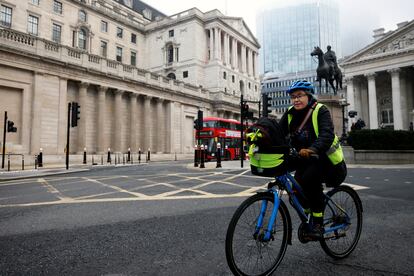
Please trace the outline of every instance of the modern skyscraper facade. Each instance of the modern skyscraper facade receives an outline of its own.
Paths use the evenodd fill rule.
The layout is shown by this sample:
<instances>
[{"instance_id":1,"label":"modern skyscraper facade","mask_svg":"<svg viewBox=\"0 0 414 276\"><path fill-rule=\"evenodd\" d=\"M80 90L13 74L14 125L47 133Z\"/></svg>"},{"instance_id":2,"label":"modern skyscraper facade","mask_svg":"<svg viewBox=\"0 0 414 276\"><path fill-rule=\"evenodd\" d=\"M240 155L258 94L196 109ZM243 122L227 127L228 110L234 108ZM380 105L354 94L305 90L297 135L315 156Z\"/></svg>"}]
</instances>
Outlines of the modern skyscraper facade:
<instances>
[{"instance_id":1,"label":"modern skyscraper facade","mask_svg":"<svg viewBox=\"0 0 414 276\"><path fill-rule=\"evenodd\" d=\"M257 16L257 32L259 41L261 45L260 54L260 59L261 63L260 68L260 73L272 72L280 74L291 73L316 69L317 63L310 57L310 53L315 46L319 46L325 50L327 45L332 45L332 49L336 52L338 59L341 55L339 17L339 9L337 0L304 0L300 1L294 1L291 5L264 11Z\"/></svg>"}]
</instances>

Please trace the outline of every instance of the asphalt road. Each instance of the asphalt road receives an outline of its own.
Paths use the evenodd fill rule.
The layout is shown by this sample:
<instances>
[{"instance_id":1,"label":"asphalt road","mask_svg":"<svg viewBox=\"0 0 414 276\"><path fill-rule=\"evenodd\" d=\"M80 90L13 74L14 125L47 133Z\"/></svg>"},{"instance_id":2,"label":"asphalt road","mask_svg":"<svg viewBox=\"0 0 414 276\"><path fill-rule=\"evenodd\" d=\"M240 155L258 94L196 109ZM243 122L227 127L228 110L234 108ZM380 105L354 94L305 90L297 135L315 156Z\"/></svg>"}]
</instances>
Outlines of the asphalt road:
<instances>
[{"instance_id":1,"label":"asphalt road","mask_svg":"<svg viewBox=\"0 0 414 276\"><path fill-rule=\"evenodd\" d=\"M147 165L100 169L66 175L18 180L0 183L0 275L231 275L225 260L224 243L228 223L237 206L249 195L261 190L267 179L255 177L245 170L209 170L201 171L181 162L173 163L154 163ZM288 247L285 257L276 274L287 275L414 275L414 249L414 169L373 169L350 169L346 181L358 190L364 206L364 227L360 242L351 256L345 260L336 261L327 256L317 243L301 244L296 237L298 222L295 214L291 212L294 224L293 245Z\"/></svg>"}]
</instances>

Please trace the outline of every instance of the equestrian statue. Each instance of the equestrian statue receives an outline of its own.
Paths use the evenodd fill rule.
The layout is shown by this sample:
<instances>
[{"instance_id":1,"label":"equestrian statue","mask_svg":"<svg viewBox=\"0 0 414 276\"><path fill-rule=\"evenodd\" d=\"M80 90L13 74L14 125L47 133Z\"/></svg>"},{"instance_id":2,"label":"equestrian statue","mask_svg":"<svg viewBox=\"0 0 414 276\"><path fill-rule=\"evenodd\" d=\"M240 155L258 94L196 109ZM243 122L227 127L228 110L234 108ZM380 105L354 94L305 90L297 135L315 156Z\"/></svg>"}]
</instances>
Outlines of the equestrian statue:
<instances>
[{"instance_id":1,"label":"equestrian statue","mask_svg":"<svg viewBox=\"0 0 414 276\"><path fill-rule=\"evenodd\" d=\"M328 91L328 82L333 90L335 95L338 89L338 88L342 89L342 73L339 67L338 68L337 60L335 52L331 50L331 46L327 45L327 52L324 54L320 47L314 47L314 49L311 53L311 56L317 56L318 58L317 77L317 81L319 81L320 90L321 88L322 79L325 79L326 91ZM334 80L337 83L334 86Z\"/></svg>"}]
</instances>

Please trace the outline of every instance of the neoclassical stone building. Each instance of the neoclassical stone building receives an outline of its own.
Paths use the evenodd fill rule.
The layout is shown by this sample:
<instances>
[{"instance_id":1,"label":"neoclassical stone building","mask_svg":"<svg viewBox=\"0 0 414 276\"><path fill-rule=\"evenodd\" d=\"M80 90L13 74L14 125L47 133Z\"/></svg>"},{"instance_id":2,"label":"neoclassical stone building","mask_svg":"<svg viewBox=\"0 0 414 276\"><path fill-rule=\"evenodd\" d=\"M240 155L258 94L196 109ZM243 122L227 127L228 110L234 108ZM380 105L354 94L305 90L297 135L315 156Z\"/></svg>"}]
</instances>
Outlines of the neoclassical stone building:
<instances>
[{"instance_id":1,"label":"neoclassical stone building","mask_svg":"<svg viewBox=\"0 0 414 276\"><path fill-rule=\"evenodd\" d=\"M398 24L398 29L385 33L383 28L374 31L375 42L345 59L341 64L345 74L347 85L347 100L349 104L348 110L356 110L358 113L358 118L362 118L365 122L368 128L373 129L388 127L398 130L408 130L410 122L414 122L414 20Z\"/></svg>"},{"instance_id":2,"label":"neoclassical stone building","mask_svg":"<svg viewBox=\"0 0 414 276\"><path fill-rule=\"evenodd\" d=\"M22 153L37 153L41 147L45 154L58 155L65 153L68 103L74 101L80 104L81 118L77 127L70 130L70 148L72 153L82 152L86 148L88 152L106 152L109 147L114 152L136 151L140 148L162 153L190 153L194 147L193 122L199 109L203 110L205 115L239 119L239 100L242 92L246 99L255 100L259 99L259 84L257 58L259 44L241 18L228 17L215 10L204 13L195 8L172 16L167 16L139 0L18 0L0 0L0 121L4 122L4 111L8 111L8 119L14 121L18 129L17 133L7 133L7 152Z\"/></svg>"}]
</instances>

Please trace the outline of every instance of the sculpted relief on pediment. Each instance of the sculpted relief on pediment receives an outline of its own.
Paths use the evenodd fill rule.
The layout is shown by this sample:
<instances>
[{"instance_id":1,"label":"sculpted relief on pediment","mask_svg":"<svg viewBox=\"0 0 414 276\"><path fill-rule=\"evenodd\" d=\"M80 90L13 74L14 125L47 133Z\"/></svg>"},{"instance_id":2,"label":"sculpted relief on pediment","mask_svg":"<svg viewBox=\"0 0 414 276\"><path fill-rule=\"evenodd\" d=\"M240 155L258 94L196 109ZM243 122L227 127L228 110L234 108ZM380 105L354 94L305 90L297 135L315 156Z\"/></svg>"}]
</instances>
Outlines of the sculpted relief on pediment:
<instances>
[{"instance_id":1,"label":"sculpted relief on pediment","mask_svg":"<svg viewBox=\"0 0 414 276\"><path fill-rule=\"evenodd\" d=\"M369 52L370 55L383 53L390 52L398 50L407 48L413 45L414 45L414 30L411 31L401 36L396 38L387 44L384 45L380 47L374 49Z\"/></svg>"}]
</instances>

